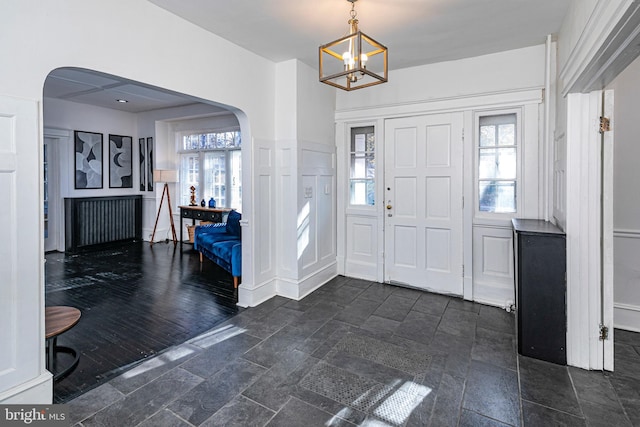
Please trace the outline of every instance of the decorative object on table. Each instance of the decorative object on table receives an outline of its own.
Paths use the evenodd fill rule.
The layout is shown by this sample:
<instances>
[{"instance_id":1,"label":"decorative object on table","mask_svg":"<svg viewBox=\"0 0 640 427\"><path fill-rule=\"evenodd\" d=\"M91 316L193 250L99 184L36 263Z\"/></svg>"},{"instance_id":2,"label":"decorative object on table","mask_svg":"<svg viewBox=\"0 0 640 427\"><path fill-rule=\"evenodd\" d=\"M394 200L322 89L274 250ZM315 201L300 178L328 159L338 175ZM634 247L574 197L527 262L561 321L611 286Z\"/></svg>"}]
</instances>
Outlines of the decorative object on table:
<instances>
[{"instance_id":1,"label":"decorative object on table","mask_svg":"<svg viewBox=\"0 0 640 427\"><path fill-rule=\"evenodd\" d=\"M196 188L192 185L190 188L190 201L189 205L192 206L197 206L195 192Z\"/></svg>"},{"instance_id":2,"label":"decorative object on table","mask_svg":"<svg viewBox=\"0 0 640 427\"><path fill-rule=\"evenodd\" d=\"M206 207L206 204L205 199L202 199L200 203L201 208L202 207Z\"/></svg>"},{"instance_id":3,"label":"decorative object on table","mask_svg":"<svg viewBox=\"0 0 640 427\"><path fill-rule=\"evenodd\" d=\"M147 168L146 172L147 176L147 191L153 191L154 187L154 175L153 152L153 137L147 137L146 140L146 164Z\"/></svg>"},{"instance_id":4,"label":"decorative object on table","mask_svg":"<svg viewBox=\"0 0 640 427\"><path fill-rule=\"evenodd\" d=\"M102 154L103 150L103 135L98 133L79 131L74 131L74 138L75 166L75 189L96 189L103 188L102 176L103 172Z\"/></svg>"},{"instance_id":5,"label":"decorative object on table","mask_svg":"<svg viewBox=\"0 0 640 427\"><path fill-rule=\"evenodd\" d=\"M109 134L109 188L133 188L132 161L132 136L115 135Z\"/></svg>"},{"instance_id":6,"label":"decorative object on table","mask_svg":"<svg viewBox=\"0 0 640 427\"><path fill-rule=\"evenodd\" d=\"M146 174L147 176L146 167L146 149L145 138L139 138L139 171L140 187L140 191L146 191Z\"/></svg>"},{"instance_id":7,"label":"decorative object on table","mask_svg":"<svg viewBox=\"0 0 640 427\"><path fill-rule=\"evenodd\" d=\"M347 91L349 91L388 82L388 72L387 48L373 39L361 32L358 28L357 14L354 7L357 0L347 0L351 5L350 19L348 22L350 30L348 35L321 46L319 50L319 81Z\"/></svg>"},{"instance_id":8,"label":"decorative object on table","mask_svg":"<svg viewBox=\"0 0 640 427\"><path fill-rule=\"evenodd\" d=\"M164 182L164 186L160 204L159 206L153 231L151 238L150 245L153 245L155 234L163 203L166 194L168 205L169 216L174 247L177 243L177 237L174 224L168 183L174 183L178 181L178 170L155 170L153 174L154 181L159 182Z\"/></svg>"},{"instance_id":9,"label":"decorative object on table","mask_svg":"<svg viewBox=\"0 0 640 427\"><path fill-rule=\"evenodd\" d=\"M216 206L216 202L214 198L212 197L211 197L208 203L208 207L211 208L215 208Z\"/></svg>"}]
</instances>

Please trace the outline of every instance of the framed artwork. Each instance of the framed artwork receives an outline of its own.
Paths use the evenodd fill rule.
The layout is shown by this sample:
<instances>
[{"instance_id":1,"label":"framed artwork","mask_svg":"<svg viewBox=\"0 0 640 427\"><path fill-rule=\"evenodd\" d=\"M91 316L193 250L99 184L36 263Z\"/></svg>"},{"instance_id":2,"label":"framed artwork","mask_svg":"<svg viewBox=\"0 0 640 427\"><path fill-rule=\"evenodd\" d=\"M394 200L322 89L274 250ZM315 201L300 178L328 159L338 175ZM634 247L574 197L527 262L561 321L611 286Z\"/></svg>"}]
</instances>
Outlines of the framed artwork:
<instances>
[{"instance_id":1,"label":"framed artwork","mask_svg":"<svg viewBox=\"0 0 640 427\"><path fill-rule=\"evenodd\" d=\"M109 134L109 188L133 188L132 163L132 136L127 136L115 135Z\"/></svg>"},{"instance_id":2,"label":"framed artwork","mask_svg":"<svg viewBox=\"0 0 640 427\"><path fill-rule=\"evenodd\" d=\"M146 191L146 174L147 176L146 167L146 162L145 164L146 156L146 149L145 138L139 138L139 179L140 191Z\"/></svg>"},{"instance_id":3,"label":"framed artwork","mask_svg":"<svg viewBox=\"0 0 640 427\"><path fill-rule=\"evenodd\" d=\"M147 156L146 154L147 175L146 180L147 178L147 191L153 191L154 189L153 172L154 168L153 161L153 137L146 137L146 150Z\"/></svg>"},{"instance_id":4,"label":"framed artwork","mask_svg":"<svg viewBox=\"0 0 640 427\"><path fill-rule=\"evenodd\" d=\"M102 159L103 155L103 135L99 133L80 131L74 131L74 149L75 157L74 161L75 175L74 181L75 183L75 189L98 189L103 188L103 163Z\"/></svg>"}]
</instances>

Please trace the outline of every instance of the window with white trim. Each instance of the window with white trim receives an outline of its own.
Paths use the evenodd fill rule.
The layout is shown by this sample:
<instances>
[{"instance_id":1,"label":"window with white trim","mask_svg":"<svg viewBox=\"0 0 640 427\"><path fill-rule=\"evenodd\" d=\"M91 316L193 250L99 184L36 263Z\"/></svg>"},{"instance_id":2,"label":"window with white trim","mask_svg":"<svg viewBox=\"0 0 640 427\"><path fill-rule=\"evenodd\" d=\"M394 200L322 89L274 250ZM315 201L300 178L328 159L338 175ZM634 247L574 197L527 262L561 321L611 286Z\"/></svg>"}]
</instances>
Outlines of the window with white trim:
<instances>
[{"instance_id":1,"label":"window with white trim","mask_svg":"<svg viewBox=\"0 0 640 427\"><path fill-rule=\"evenodd\" d=\"M486 116L479 117L478 160L478 194L478 208L479 212L500 213L515 213L517 209L518 185L517 178L518 156L517 113Z\"/></svg>"},{"instance_id":2,"label":"window with white trim","mask_svg":"<svg viewBox=\"0 0 640 427\"><path fill-rule=\"evenodd\" d=\"M350 192L350 205L367 205L371 206L375 205L375 135L373 126L351 128L350 149L350 176L349 180Z\"/></svg>"},{"instance_id":3,"label":"window with white trim","mask_svg":"<svg viewBox=\"0 0 640 427\"><path fill-rule=\"evenodd\" d=\"M208 207L208 203L211 197L216 201L216 207L226 207L240 210L242 201L241 138L239 129L229 131L199 132L185 133L181 135L180 148L180 205L189 205L191 195L190 186L195 187L195 192L198 204L203 198Z\"/></svg>"}]
</instances>

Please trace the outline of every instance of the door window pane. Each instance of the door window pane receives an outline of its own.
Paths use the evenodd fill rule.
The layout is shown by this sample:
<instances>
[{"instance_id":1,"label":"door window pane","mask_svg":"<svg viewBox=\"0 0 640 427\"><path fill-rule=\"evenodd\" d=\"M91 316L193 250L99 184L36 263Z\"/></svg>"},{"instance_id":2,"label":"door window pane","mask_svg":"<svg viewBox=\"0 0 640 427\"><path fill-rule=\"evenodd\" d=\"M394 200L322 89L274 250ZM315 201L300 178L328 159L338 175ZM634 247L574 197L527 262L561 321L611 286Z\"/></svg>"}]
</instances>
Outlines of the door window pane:
<instances>
[{"instance_id":1,"label":"door window pane","mask_svg":"<svg viewBox=\"0 0 640 427\"><path fill-rule=\"evenodd\" d=\"M205 154L205 158L204 171L205 169L204 181L205 185L203 197L204 197L207 204L210 198L214 198L216 202L216 207L223 207L227 206L226 199L226 159L225 152L208 152Z\"/></svg>"},{"instance_id":2,"label":"door window pane","mask_svg":"<svg viewBox=\"0 0 640 427\"><path fill-rule=\"evenodd\" d=\"M191 192L189 187L194 186L195 187L196 201L198 204L199 200L198 197L202 198L199 187L199 158L198 154L186 154L181 156L180 183L181 192L180 205L188 205L190 201Z\"/></svg>"},{"instance_id":3,"label":"door window pane","mask_svg":"<svg viewBox=\"0 0 640 427\"><path fill-rule=\"evenodd\" d=\"M241 150L230 151L230 189L229 196L230 198L228 207L241 211L242 207L242 173Z\"/></svg>"},{"instance_id":4,"label":"door window pane","mask_svg":"<svg viewBox=\"0 0 640 427\"><path fill-rule=\"evenodd\" d=\"M350 154L350 205L369 205L371 206L375 204L375 135L373 126L354 128L351 129Z\"/></svg>"}]
</instances>

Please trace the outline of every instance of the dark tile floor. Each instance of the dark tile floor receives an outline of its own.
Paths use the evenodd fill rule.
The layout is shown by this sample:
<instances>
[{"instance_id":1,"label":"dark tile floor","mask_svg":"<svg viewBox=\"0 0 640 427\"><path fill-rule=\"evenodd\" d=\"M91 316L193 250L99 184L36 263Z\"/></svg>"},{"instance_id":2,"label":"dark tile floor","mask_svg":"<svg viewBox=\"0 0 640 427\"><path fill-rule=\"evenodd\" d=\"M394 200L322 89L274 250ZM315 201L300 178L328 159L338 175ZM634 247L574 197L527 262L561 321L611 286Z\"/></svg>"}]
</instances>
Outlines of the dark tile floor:
<instances>
[{"instance_id":1,"label":"dark tile floor","mask_svg":"<svg viewBox=\"0 0 640 427\"><path fill-rule=\"evenodd\" d=\"M54 402L62 403L116 376L140 362L202 333L237 313L237 296L233 288L231 276L212 262L206 261L200 265L198 254L186 246L183 254L171 244L158 243L151 247L148 243L138 242L75 254L53 253L46 254L45 275L45 305L69 305L81 309L82 317L77 325L59 337L58 344L75 348L81 355L78 366L70 375L56 383L54 389ZM71 361L61 353L55 365L62 366Z\"/></svg>"},{"instance_id":2,"label":"dark tile floor","mask_svg":"<svg viewBox=\"0 0 640 427\"><path fill-rule=\"evenodd\" d=\"M277 297L244 311L206 333L173 348L69 402L70 417L77 426L339 426L621 426L640 425L640 340L637 334L616 330L616 373L604 374L560 366L520 356L515 351L514 316L499 309L444 296L339 276L300 302Z\"/></svg>"}]
</instances>

